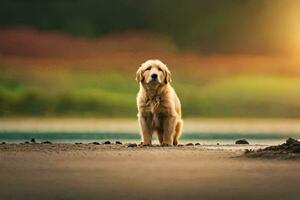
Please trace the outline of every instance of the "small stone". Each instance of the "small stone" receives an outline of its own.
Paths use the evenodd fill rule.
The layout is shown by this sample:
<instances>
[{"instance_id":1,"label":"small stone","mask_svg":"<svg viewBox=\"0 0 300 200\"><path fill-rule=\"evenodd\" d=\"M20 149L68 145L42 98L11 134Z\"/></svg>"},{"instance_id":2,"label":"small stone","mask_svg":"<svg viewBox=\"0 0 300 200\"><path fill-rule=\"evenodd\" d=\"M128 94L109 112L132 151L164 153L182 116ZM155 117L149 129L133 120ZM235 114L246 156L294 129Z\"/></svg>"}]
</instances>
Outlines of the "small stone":
<instances>
[{"instance_id":1,"label":"small stone","mask_svg":"<svg viewBox=\"0 0 300 200\"><path fill-rule=\"evenodd\" d=\"M27 141L25 141L25 144L29 144L29 142Z\"/></svg>"},{"instance_id":2,"label":"small stone","mask_svg":"<svg viewBox=\"0 0 300 200\"><path fill-rule=\"evenodd\" d=\"M132 147L130 148L134 147L137 147L137 144L134 143L128 144L127 148L128 147Z\"/></svg>"},{"instance_id":3,"label":"small stone","mask_svg":"<svg viewBox=\"0 0 300 200\"><path fill-rule=\"evenodd\" d=\"M98 142L93 142L92 144L96 145L100 145L100 143Z\"/></svg>"},{"instance_id":4,"label":"small stone","mask_svg":"<svg viewBox=\"0 0 300 200\"><path fill-rule=\"evenodd\" d=\"M179 147L183 147L185 145L181 144L176 145Z\"/></svg>"},{"instance_id":5,"label":"small stone","mask_svg":"<svg viewBox=\"0 0 300 200\"><path fill-rule=\"evenodd\" d=\"M122 145L122 142L118 141L117 141L114 143Z\"/></svg>"},{"instance_id":6,"label":"small stone","mask_svg":"<svg viewBox=\"0 0 300 200\"><path fill-rule=\"evenodd\" d=\"M0 143L3 145L7 143L5 142Z\"/></svg>"},{"instance_id":7,"label":"small stone","mask_svg":"<svg viewBox=\"0 0 300 200\"><path fill-rule=\"evenodd\" d=\"M31 138L30 142L31 141L33 143L35 143L35 141L36 143L35 138Z\"/></svg>"},{"instance_id":8,"label":"small stone","mask_svg":"<svg viewBox=\"0 0 300 200\"><path fill-rule=\"evenodd\" d=\"M192 143L187 143L186 146L194 146L194 144Z\"/></svg>"},{"instance_id":9,"label":"small stone","mask_svg":"<svg viewBox=\"0 0 300 200\"><path fill-rule=\"evenodd\" d=\"M249 142L245 139L241 139L239 140L238 140L234 143L237 144L249 144Z\"/></svg>"},{"instance_id":10,"label":"small stone","mask_svg":"<svg viewBox=\"0 0 300 200\"><path fill-rule=\"evenodd\" d=\"M49 141L45 141L43 142L41 143L43 144L53 144Z\"/></svg>"},{"instance_id":11,"label":"small stone","mask_svg":"<svg viewBox=\"0 0 300 200\"><path fill-rule=\"evenodd\" d=\"M202 145L199 143L195 143L196 146Z\"/></svg>"},{"instance_id":12,"label":"small stone","mask_svg":"<svg viewBox=\"0 0 300 200\"><path fill-rule=\"evenodd\" d=\"M75 142L76 146L77 145L83 144L80 142Z\"/></svg>"},{"instance_id":13,"label":"small stone","mask_svg":"<svg viewBox=\"0 0 300 200\"><path fill-rule=\"evenodd\" d=\"M217 145L220 145L218 142Z\"/></svg>"},{"instance_id":14,"label":"small stone","mask_svg":"<svg viewBox=\"0 0 300 200\"><path fill-rule=\"evenodd\" d=\"M110 141L106 141L102 144L111 144L111 142Z\"/></svg>"}]
</instances>

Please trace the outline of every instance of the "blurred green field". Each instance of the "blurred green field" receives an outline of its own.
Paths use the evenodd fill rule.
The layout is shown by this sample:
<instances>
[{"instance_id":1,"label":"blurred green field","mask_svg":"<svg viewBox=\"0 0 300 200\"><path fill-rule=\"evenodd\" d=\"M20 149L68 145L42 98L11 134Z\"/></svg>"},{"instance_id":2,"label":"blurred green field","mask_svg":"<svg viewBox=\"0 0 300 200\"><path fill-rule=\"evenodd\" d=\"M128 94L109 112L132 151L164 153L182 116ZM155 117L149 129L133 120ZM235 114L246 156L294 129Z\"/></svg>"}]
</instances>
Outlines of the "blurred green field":
<instances>
[{"instance_id":1,"label":"blurred green field","mask_svg":"<svg viewBox=\"0 0 300 200\"><path fill-rule=\"evenodd\" d=\"M173 75L173 85L181 99L184 117L280 117L295 118L300 116L300 61L297 57L277 55L225 54L212 54L206 55L198 52L177 50L172 47L177 46L166 38L141 32L136 32L112 35L101 38L89 39L59 33L38 31L31 28L8 28L0 32L0 117L25 117L29 116L44 117L131 117L135 118L137 113L136 102L136 94L138 90L138 85L135 80L135 73L139 65L146 60L152 58L159 58L168 65Z\"/></svg>"},{"instance_id":2,"label":"blurred green field","mask_svg":"<svg viewBox=\"0 0 300 200\"><path fill-rule=\"evenodd\" d=\"M0 76L0 115L4 117L11 116L41 116L50 117L54 116L99 117L136 117L137 110L135 100L138 89L138 85L135 81L134 73L115 71L90 72L77 70L67 71L62 70L53 74L36 76L31 73L27 73L9 70L3 70ZM229 75L216 79L208 79L203 81L184 75L178 71L174 71L173 84L182 102L184 117L300 117L300 78L278 74L270 75L262 75L246 73L241 73Z\"/></svg>"},{"instance_id":3,"label":"blurred green field","mask_svg":"<svg viewBox=\"0 0 300 200\"><path fill-rule=\"evenodd\" d=\"M98 117L135 118L137 113L136 100L138 85L135 81L135 72L142 62L149 59L160 59L169 67L173 75L173 85L181 99L184 117L195 117L296 118L300 117L300 40L299 17L300 3L296 1L265 0L239 1L234 0L204 1L186 0L161 1L155 0L143 2L137 0L125 1L106 1L92 0L81 2L75 2L63 0L29 1L11 0L0 2L0 117Z\"/></svg>"}]
</instances>

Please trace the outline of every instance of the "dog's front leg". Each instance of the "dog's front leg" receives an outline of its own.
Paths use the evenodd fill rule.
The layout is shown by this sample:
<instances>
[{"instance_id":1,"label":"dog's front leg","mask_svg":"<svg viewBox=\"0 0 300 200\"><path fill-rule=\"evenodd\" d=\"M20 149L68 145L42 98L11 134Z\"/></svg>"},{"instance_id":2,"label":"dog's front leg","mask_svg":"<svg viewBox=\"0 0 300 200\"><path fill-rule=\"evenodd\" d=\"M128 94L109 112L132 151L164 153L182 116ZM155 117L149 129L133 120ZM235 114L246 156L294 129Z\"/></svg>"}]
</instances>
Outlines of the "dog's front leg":
<instances>
[{"instance_id":1,"label":"dog's front leg","mask_svg":"<svg viewBox=\"0 0 300 200\"><path fill-rule=\"evenodd\" d=\"M175 128L176 117L170 116L166 116L168 117L164 117L163 122L163 145L168 146L172 146L173 142L173 138L172 135L174 134Z\"/></svg>"},{"instance_id":2,"label":"dog's front leg","mask_svg":"<svg viewBox=\"0 0 300 200\"><path fill-rule=\"evenodd\" d=\"M152 126L152 118L150 117L144 117L143 116L139 117L139 119L140 129L142 133L141 133L143 140L143 145L151 145L152 141L152 131L153 133Z\"/></svg>"}]
</instances>

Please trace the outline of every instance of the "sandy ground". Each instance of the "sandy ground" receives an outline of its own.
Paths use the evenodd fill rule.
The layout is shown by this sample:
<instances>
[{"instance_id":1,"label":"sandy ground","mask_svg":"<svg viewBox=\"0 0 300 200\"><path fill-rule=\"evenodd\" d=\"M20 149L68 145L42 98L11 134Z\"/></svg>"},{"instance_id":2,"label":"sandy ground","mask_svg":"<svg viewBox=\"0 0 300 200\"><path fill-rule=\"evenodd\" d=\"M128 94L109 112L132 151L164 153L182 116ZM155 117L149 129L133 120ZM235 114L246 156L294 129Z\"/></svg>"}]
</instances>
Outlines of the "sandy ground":
<instances>
[{"instance_id":1,"label":"sandy ground","mask_svg":"<svg viewBox=\"0 0 300 200\"><path fill-rule=\"evenodd\" d=\"M130 148L120 145L91 145L85 144L81 145L63 144L31 144L21 145L8 144L0 146L0 199L6 200L13 199L60 199L65 200L72 199L172 199L239 200L281 199L300 200L300 162L295 160L288 160L252 159L240 157L243 151L234 149L220 147L213 149L209 149L204 146L167 148L158 147Z\"/></svg>"}]
</instances>

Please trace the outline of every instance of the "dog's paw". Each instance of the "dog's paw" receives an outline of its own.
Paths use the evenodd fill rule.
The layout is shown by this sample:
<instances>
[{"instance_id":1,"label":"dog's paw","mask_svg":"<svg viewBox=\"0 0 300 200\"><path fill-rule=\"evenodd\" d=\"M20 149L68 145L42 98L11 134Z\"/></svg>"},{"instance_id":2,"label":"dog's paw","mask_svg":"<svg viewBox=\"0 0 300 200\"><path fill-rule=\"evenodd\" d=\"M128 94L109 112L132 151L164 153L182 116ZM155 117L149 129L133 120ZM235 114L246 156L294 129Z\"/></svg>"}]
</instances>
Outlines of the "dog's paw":
<instances>
[{"instance_id":1,"label":"dog's paw","mask_svg":"<svg viewBox=\"0 0 300 200\"><path fill-rule=\"evenodd\" d=\"M142 144L141 147L149 147L153 145L150 144Z\"/></svg>"},{"instance_id":2,"label":"dog's paw","mask_svg":"<svg viewBox=\"0 0 300 200\"><path fill-rule=\"evenodd\" d=\"M151 144L147 144L142 142L138 145L141 147L148 147L153 146Z\"/></svg>"}]
</instances>

